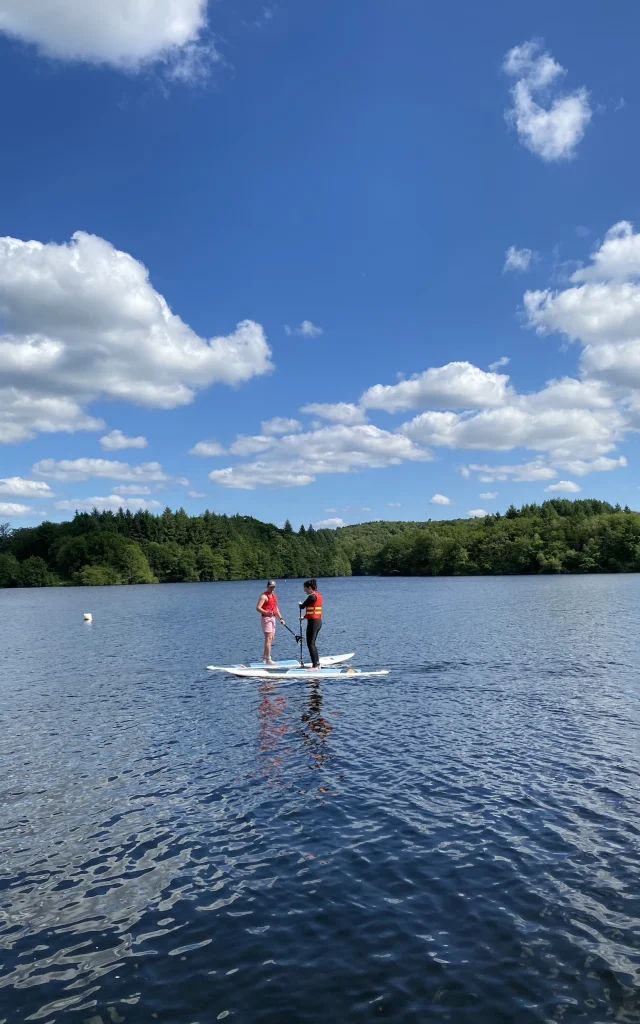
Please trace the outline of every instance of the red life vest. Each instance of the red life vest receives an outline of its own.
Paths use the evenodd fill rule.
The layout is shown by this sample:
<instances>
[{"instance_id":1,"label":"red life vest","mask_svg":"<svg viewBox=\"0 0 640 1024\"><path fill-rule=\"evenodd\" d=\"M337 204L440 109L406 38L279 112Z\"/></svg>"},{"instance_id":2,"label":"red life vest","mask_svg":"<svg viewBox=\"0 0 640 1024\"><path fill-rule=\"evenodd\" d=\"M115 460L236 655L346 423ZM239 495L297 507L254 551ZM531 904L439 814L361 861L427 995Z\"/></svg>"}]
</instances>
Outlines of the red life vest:
<instances>
[{"instance_id":1,"label":"red life vest","mask_svg":"<svg viewBox=\"0 0 640 1024\"><path fill-rule=\"evenodd\" d=\"M278 601L275 592L265 592L263 595L266 599L262 607L262 614L275 615L278 607Z\"/></svg>"},{"instance_id":2,"label":"red life vest","mask_svg":"<svg viewBox=\"0 0 640 1024\"><path fill-rule=\"evenodd\" d=\"M305 618L308 620L322 620L323 602L323 596L318 592L316 592L316 600L315 604L307 606L305 610Z\"/></svg>"}]
</instances>

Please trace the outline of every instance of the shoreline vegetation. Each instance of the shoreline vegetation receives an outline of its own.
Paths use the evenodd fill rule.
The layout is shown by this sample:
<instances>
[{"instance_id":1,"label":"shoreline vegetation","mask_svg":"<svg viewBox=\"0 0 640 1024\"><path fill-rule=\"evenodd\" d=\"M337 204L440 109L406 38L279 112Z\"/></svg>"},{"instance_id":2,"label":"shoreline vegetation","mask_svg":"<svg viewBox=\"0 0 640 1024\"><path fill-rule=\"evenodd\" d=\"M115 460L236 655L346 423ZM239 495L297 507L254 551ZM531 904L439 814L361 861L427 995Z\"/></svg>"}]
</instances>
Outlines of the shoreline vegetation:
<instances>
[{"instance_id":1,"label":"shoreline vegetation","mask_svg":"<svg viewBox=\"0 0 640 1024\"><path fill-rule=\"evenodd\" d=\"M191 518L183 509L173 512L168 508L157 517L146 511L76 513L72 521L13 530L9 524L0 524L0 588L25 587L80 586L229 581L244 579L361 576L442 576L640 572L640 513L597 500L553 499L481 518L420 522L375 521L332 530L301 527L295 532L288 520L283 529L249 517L219 515L209 511Z\"/></svg>"}]
</instances>

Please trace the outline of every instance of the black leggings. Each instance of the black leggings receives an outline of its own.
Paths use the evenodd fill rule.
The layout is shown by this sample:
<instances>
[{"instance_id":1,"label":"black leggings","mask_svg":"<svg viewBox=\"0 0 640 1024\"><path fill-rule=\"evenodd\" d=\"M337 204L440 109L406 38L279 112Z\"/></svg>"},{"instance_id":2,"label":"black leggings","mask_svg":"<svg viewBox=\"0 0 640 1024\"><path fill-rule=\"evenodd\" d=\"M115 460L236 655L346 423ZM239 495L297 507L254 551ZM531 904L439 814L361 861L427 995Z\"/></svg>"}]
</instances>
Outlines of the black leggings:
<instances>
[{"instance_id":1,"label":"black leggings","mask_svg":"<svg viewBox=\"0 0 640 1024\"><path fill-rule=\"evenodd\" d=\"M316 642L317 637L322 625L322 621L318 619L307 621L306 636L306 640L313 667L320 668L320 661L317 649Z\"/></svg>"}]
</instances>

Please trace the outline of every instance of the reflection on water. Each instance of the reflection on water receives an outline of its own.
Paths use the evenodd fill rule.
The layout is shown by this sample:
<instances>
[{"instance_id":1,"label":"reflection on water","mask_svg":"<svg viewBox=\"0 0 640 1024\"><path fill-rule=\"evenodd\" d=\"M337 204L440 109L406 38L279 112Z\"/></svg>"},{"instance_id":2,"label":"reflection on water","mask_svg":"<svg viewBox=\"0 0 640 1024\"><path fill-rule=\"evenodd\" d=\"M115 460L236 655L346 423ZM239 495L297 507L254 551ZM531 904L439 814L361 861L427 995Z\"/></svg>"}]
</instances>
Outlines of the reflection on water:
<instances>
[{"instance_id":1,"label":"reflection on water","mask_svg":"<svg viewBox=\"0 0 640 1024\"><path fill-rule=\"evenodd\" d=\"M0 1024L61 1021L196 1024L219 1020L284 1022L449 1020L461 1024L618 1021L640 1024L640 697L636 616L640 587L638 577L536 580L344 580L325 583L327 651L367 650L373 668L389 661L389 679L236 681L206 674L203 664L235 662L256 644L254 584L0 593L4 662L0 693L3 816L0 825ZM371 590L385 609L384 650L378 624L359 620L357 609L371 603ZM297 584L282 585L281 605L297 600ZM94 612L90 631L81 621L87 607Z\"/></svg>"}]
</instances>

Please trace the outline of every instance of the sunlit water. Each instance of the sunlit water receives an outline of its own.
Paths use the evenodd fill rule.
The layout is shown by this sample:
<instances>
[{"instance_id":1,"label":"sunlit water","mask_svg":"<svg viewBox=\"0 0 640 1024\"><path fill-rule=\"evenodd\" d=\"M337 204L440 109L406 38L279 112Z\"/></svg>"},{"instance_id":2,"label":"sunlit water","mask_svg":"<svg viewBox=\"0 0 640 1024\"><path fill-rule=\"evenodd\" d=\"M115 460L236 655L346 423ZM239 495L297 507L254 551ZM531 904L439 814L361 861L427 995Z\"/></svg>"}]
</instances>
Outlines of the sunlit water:
<instances>
[{"instance_id":1,"label":"sunlit water","mask_svg":"<svg viewBox=\"0 0 640 1024\"><path fill-rule=\"evenodd\" d=\"M640 679L638 625L640 576L567 578L335 580L324 584L326 618L319 645L322 654L356 651L358 666L391 668L387 679L250 683L207 673L204 667L261 655L261 635L254 608L261 586L251 583L0 592L0 792L0 1022L55 1021L201 1023L227 1019L239 1022L451 1021L455 1024L640 1021ZM280 584L281 609L295 620L301 584ZM293 639L280 630L277 651L294 657Z\"/></svg>"}]
</instances>

